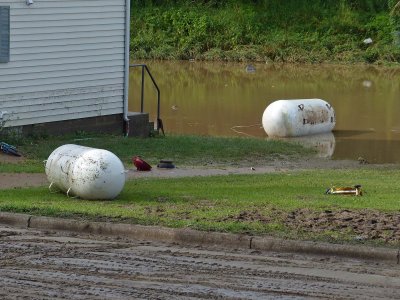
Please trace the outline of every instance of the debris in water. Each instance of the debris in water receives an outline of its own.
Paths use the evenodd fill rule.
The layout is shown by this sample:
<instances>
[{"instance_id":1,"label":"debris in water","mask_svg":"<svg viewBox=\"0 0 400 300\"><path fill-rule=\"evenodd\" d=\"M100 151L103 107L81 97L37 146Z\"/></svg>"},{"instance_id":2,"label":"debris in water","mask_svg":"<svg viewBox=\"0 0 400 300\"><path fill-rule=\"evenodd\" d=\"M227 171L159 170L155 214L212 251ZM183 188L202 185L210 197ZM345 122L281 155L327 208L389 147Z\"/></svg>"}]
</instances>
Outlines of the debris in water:
<instances>
[{"instance_id":1,"label":"debris in water","mask_svg":"<svg viewBox=\"0 0 400 300\"><path fill-rule=\"evenodd\" d=\"M240 128L247 128L256 127L263 128L261 123L257 123L259 124L247 125L237 125L230 128L233 131L239 134L242 134L247 136L254 137L254 135L249 134L242 131L237 130Z\"/></svg>"},{"instance_id":2,"label":"debris in water","mask_svg":"<svg viewBox=\"0 0 400 300\"><path fill-rule=\"evenodd\" d=\"M253 65L247 65L245 69L247 73L255 73L256 69Z\"/></svg>"},{"instance_id":3,"label":"debris in water","mask_svg":"<svg viewBox=\"0 0 400 300\"><path fill-rule=\"evenodd\" d=\"M372 82L369 80L364 80L362 83L363 86L367 88L370 88L372 86Z\"/></svg>"}]
</instances>

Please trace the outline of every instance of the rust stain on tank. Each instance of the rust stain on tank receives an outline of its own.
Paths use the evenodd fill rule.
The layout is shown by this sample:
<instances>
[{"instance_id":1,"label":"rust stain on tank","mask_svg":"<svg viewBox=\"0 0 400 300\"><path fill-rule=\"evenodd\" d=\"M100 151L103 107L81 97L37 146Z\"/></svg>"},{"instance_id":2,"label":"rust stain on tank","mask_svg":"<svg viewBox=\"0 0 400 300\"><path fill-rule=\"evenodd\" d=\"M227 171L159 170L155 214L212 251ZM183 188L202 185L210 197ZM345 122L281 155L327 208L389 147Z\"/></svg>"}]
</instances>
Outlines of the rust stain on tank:
<instances>
[{"instance_id":1,"label":"rust stain on tank","mask_svg":"<svg viewBox=\"0 0 400 300\"><path fill-rule=\"evenodd\" d=\"M331 121L330 120L329 112L326 109L318 107L317 108L309 109L305 109L303 112L303 125L309 124L312 125L321 124L327 122Z\"/></svg>"}]
</instances>

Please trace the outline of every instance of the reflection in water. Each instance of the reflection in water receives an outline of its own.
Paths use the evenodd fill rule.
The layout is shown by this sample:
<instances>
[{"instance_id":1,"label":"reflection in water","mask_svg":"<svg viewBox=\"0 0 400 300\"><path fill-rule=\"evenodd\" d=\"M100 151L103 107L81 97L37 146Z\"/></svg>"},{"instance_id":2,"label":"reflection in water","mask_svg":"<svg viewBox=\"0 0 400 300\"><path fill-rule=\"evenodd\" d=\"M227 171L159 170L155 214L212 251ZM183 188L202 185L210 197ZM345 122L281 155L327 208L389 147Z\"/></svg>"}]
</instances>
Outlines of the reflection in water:
<instances>
[{"instance_id":1,"label":"reflection in water","mask_svg":"<svg viewBox=\"0 0 400 300\"><path fill-rule=\"evenodd\" d=\"M272 102L280 99L319 98L328 101L335 109L337 121L334 133L336 140L333 147L334 152L332 157L338 159L357 159L360 155L371 162L400 162L400 98L400 69L383 69L367 66L363 67L322 65L279 65L253 64L250 73L248 65L236 63L157 61L146 61L161 90L161 117L167 132L174 133L222 136L251 136L267 138L261 124L261 117L266 107ZM131 69L130 106L130 111L138 111L140 103L140 71ZM156 94L149 78L145 78L145 109L155 119L156 107Z\"/></svg>"},{"instance_id":2,"label":"reflection in water","mask_svg":"<svg viewBox=\"0 0 400 300\"><path fill-rule=\"evenodd\" d=\"M273 139L277 139L294 143L298 143L306 148L312 149L316 151L318 157L326 158L330 158L334 155L335 147L336 143L334 134L331 132L327 133L324 133L306 136L295 137L285 138L270 138Z\"/></svg>"}]
</instances>

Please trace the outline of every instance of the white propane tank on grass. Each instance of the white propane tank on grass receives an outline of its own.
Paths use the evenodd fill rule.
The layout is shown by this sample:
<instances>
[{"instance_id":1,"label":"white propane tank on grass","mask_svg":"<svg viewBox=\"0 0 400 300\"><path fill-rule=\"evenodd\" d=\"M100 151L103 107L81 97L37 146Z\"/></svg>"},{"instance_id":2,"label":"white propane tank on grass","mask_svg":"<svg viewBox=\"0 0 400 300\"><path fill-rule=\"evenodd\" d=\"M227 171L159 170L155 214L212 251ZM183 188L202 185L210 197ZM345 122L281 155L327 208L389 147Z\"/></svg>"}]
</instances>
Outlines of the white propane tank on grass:
<instances>
[{"instance_id":1,"label":"white propane tank on grass","mask_svg":"<svg viewBox=\"0 0 400 300\"><path fill-rule=\"evenodd\" d=\"M46 162L45 171L50 184L50 188L57 188L64 192L69 196L75 196L84 199L113 199L119 195L123 188L125 183L125 169L120 159L115 155L109 151L71 144L66 144L54 150L50 155Z\"/></svg>"},{"instance_id":2,"label":"white propane tank on grass","mask_svg":"<svg viewBox=\"0 0 400 300\"><path fill-rule=\"evenodd\" d=\"M279 100L272 103L265 109L262 118L263 127L267 134L272 137L286 137L310 135L328 132L332 131L336 123L335 113L333 107L326 101L319 99L296 99L294 100Z\"/></svg>"}]
</instances>

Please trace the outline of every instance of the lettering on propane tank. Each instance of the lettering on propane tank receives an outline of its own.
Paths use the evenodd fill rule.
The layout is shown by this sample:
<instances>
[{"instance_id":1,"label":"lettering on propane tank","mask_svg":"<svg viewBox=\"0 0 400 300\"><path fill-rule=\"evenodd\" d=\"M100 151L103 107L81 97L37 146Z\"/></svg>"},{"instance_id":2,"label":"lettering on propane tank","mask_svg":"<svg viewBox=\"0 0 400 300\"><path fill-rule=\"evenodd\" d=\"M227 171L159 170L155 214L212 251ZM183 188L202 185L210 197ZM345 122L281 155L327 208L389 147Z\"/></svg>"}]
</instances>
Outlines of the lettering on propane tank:
<instances>
[{"instance_id":1,"label":"lettering on propane tank","mask_svg":"<svg viewBox=\"0 0 400 300\"><path fill-rule=\"evenodd\" d=\"M311 119L307 119L303 118L303 125L309 124L312 125L318 124L318 123L317 121ZM323 123L324 123L324 120L321 120L319 123ZM333 122L333 120L330 121Z\"/></svg>"}]
</instances>

